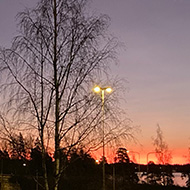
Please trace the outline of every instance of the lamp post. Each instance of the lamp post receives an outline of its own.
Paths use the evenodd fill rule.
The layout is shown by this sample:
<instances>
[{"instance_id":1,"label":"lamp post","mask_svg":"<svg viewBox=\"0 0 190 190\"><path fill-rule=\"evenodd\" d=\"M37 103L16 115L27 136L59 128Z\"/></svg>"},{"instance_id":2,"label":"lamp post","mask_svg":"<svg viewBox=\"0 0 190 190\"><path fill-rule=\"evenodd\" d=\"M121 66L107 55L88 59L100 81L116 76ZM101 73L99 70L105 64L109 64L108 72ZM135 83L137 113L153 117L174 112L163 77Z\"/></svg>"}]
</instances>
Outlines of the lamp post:
<instances>
[{"instance_id":1,"label":"lamp post","mask_svg":"<svg viewBox=\"0 0 190 190\"><path fill-rule=\"evenodd\" d=\"M131 153L138 154L138 163L139 161L138 166L138 171L140 176L140 153L135 151L128 151L128 153Z\"/></svg>"},{"instance_id":2,"label":"lamp post","mask_svg":"<svg viewBox=\"0 0 190 190\"><path fill-rule=\"evenodd\" d=\"M149 183L148 176L148 168L149 170L148 165L148 158L150 154L156 154L156 152L151 152L147 153L147 183Z\"/></svg>"},{"instance_id":3,"label":"lamp post","mask_svg":"<svg viewBox=\"0 0 190 190\"><path fill-rule=\"evenodd\" d=\"M116 170L115 166L117 158L115 157L114 157L113 170L113 190L116 190L116 171L114 170Z\"/></svg>"},{"instance_id":4,"label":"lamp post","mask_svg":"<svg viewBox=\"0 0 190 190\"><path fill-rule=\"evenodd\" d=\"M148 158L150 154L156 154L158 152L148 152L147 155L147 176L148 174Z\"/></svg>"},{"instance_id":5,"label":"lamp post","mask_svg":"<svg viewBox=\"0 0 190 190\"><path fill-rule=\"evenodd\" d=\"M104 139L105 141L104 136L104 125L105 113L104 106L105 102L104 100L105 92L110 93L112 92L112 89L110 87L106 87L102 88L102 87L97 86L94 88L94 92L98 93L101 92L102 108L102 135L103 151L103 161L102 159L103 163L103 190L105 190L105 143Z\"/></svg>"},{"instance_id":6,"label":"lamp post","mask_svg":"<svg viewBox=\"0 0 190 190\"><path fill-rule=\"evenodd\" d=\"M151 152L147 153L147 184L148 182L148 168L149 170L148 165L148 156L151 154L155 154L159 153L162 154L162 158L163 157L163 153L160 151L156 151L158 152Z\"/></svg>"},{"instance_id":7,"label":"lamp post","mask_svg":"<svg viewBox=\"0 0 190 190\"><path fill-rule=\"evenodd\" d=\"M151 152L147 153L147 174L148 172L148 156L151 154L158 154L156 153L162 154L162 159L163 157L163 152L159 151L155 152Z\"/></svg>"}]
</instances>

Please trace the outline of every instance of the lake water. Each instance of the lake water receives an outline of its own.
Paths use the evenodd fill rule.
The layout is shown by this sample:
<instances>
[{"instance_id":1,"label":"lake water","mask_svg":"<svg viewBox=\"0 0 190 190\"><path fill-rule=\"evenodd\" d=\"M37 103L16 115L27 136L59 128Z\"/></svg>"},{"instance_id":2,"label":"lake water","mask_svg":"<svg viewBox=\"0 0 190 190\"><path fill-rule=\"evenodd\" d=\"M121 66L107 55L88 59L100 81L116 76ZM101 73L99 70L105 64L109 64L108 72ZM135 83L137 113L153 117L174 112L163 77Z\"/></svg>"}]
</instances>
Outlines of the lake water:
<instances>
[{"instance_id":1,"label":"lake water","mask_svg":"<svg viewBox=\"0 0 190 190\"><path fill-rule=\"evenodd\" d=\"M186 185L187 178L185 176L182 180L181 175L181 173L173 173L174 177L174 185L178 185L182 187L185 187Z\"/></svg>"},{"instance_id":2,"label":"lake water","mask_svg":"<svg viewBox=\"0 0 190 190\"><path fill-rule=\"evenodd\" d=\"M181 187L186 187L186 183L187 179L185 176L182 180L181 175L181 173L175 172L177 173L173 173L174 177L173 181L174 179L174 185L177 185ZM142 177L141 180L145 181L145 177Z\"/></svg>"}]
</instances>

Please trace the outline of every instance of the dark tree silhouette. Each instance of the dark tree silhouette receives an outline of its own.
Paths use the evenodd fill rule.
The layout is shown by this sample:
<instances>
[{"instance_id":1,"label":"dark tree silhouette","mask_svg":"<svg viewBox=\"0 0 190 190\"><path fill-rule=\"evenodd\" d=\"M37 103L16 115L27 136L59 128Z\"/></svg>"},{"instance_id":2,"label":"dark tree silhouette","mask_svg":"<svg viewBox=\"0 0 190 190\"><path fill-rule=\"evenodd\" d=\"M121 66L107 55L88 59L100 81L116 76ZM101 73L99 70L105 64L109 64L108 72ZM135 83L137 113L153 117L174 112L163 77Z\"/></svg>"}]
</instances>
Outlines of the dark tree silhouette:
<instances>
[{"instance_id":1,"label":"dark tree silhouette","mask_svg":"<svg viewBox=\"0 0 190 190\"><path fill-rule=\"evenodd\" d=\"M129 157L127 153L127 149L123 148L119 148L117 151L116 161L120 163L129 163L130 161Z\"/></svg>"},{"instance_id":2,"label":"dark tree silhouette","mask_svg":"<svg viewBox=\"0 0 190 190\"><path fill-rule=\"evenodd\" d=\"M165 166L170 163L170 162L172 158L171 153L171 151L169 149L167 144L164 140L163 132L162 131L159 125L157 125L157 129L156 133L157 133L156 137L153 139L153 143L155 147L155 150L158 161L159 164L164 165L161 168L160 173L159 171L159 177L157 172L155 178L158 178L158 183L160 183L165 186L168 185L173 185L173 177L172 170L167 168L170 168Z\"/></svg>"},{"instance_id":3,"label":"dark tree silhouette","mask_svg":"<svg viewBox=\"0 0 190 190\"><path fill-rule=\"evenodd\" d=\"M116 189L127 189L128 186L129 190L133 185L138 183L139 179L136 173L136 164L132 163L129 158L127 149L122 147L118 149L116 153L115 162L112 166L114 172ZM111 173L110 171L110 175L112 175Z\"/></svg>"},{"instance_id":4,"label":"dark tree silhouette","mask_svg":"<svg viewBox=\"0 0 190 190\"><path fill-rule=\"evenodd\" d=\"M11 118L12 122L3 122L1 123L5 130L4 137L8 132L9 136L15 128L29 132L39 137L42 154L42 164L44 179L44 186L45 190L53 189L58 190L58 186L60 178L65 168L61 161L62 149L68 156L72 149L82 143L94 149L102 146L102 139L100 127L102 114L101 113L101 98L93 94L90 90L94 84L94 81L99 81L101 74L106 73L109 63L115 61L116 51L118 44L117 39L107 34L107 29L109 25L109 19L106 15L94 16L89 16L86 12L86 0L40 0L35 9L27 9L18 15L20 30L19 35L14 38L11 49L1 49L0 54L0 59L1 83L0 90L6 94L5 99L8 103L4 108L7 118ZM119 116L115 117L115 113L122 113L117 111L114 102L118 102L111 99L116 91L114 91L105 102L107 124L112 123L105 129L105 143L109 142L119 136L127 136L131 128L122 124ZM46 163L46 155L51 149L54 154L53 188L49 186L48 177L48 169ZM110 106L115 107L113 112Z\"/></svg>"}]
</instances>

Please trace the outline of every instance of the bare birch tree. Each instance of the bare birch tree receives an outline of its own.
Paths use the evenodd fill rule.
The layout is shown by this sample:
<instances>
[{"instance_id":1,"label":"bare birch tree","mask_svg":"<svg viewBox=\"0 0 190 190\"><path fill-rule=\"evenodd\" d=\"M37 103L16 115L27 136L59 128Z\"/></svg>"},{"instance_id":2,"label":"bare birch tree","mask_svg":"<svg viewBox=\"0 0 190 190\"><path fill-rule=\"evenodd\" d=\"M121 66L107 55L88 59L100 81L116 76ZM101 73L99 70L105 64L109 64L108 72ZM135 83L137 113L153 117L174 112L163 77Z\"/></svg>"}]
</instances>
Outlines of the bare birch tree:
<instances>
[{"instance_id":1,"label":"bare birch tree","mask_svg":"<svg viewBox=\"0 0 190 190\"><path fill-rule=\"evenodd\" d=\"M169 149L167 144L164 140L164 138L163 133L159 125L157 125L157 131L156 129L157 136L153 139L153 143L155 147L156 156L158 160L158 163L163 164L168 164L170 163L172 158L171 153L171 151Z\"/></svg>"},{"instance_id":2,"label":"bare birch tree","mask_svg":"<svg viewBox=\"0 0 190 190\"><path fill-rule=\"evenodd\" d=\"M174 177L172 173L172 170L164 166L170 163L172 158L171 151L169 149L167 144L164 140L163 132L162 131L159 125L157 125L157 135L155 139L154 138L154 143L156 155L157 158L159 163L160 164L162 165L161 170L159 173L159 176L157 173L157 177L161 177L160 178L162 185L166 186L169 185L173 185L173 179Z\"/></svg>"},{"instance_id":3,"label":"bare birch tree","mask_svg":"<svg viewBox=\"0 0 190 190\"><path fill-rule=\"evenodd\" d=\"M61 151L64 149L69 153L72 148L87 144L94 148L101 144L101 136L99 135L101 120L101 102L100 98L94 95L91 90L95 82L109 66L109 63L113 61L115 57L118 44L117 40L107 34L107 29L109 25L109 19L106 15L94 16L89 16L85 11L87 0L41 0L38 4L35 9L28 9L18 14L20 31L19 35L15 37L11 49L1 49L0 57L1 85L0 91L4 92L7 103L4 109L8 118L15 122L14 125L17 130L22 129L30 131L34 134L38 130L42 149L42 155L45 185L46 190L52 189L57 190L61 174L64 168L60 162ZM114 117L114 111L111 112L109 98L106 98L106 104L108 123L112 123L107 130L105 141L115 140L119 134L125 136L129 134L130 128L127 122L127 127L121 129L121 124L118 116ZM54 185L53 189L49 187L47 170L45 160L46 151L53 151L55 161Z\"/></svg>"}]
</instances>

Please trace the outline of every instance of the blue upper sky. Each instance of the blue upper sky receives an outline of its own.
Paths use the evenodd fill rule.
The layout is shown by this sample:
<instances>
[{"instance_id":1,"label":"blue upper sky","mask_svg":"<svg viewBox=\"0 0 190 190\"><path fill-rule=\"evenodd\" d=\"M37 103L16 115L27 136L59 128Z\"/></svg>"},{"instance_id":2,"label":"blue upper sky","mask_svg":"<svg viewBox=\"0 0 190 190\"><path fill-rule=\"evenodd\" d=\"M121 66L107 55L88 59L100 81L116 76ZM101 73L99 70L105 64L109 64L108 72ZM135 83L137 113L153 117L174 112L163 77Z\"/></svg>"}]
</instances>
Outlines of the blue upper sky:
<instances>
[{"instance_id":1,"label":"blue upper sky","mask_svg":"<svg viewBox=\"0 0 190 190\"><path fill-rule=\"evenodd\" d=\"M173 152L173 157L181 156L182 163L187 161L183 158L189 146L190 128L190 35L190 0L91 0L90 6L92 10L97 13L103 13L108 14L111 18L110 32L119 38L119 40L125 44L125 50L121 50L118 55L119 62L119 66L113 66L112 73L127 79L126 88L130 90L125 94L126 103L124 107L127 111L128 115L133 121L135 125L140 125L142 132L138 137L143 147L131 145L127 148L135 151L144 152L153 151L152 143L152 139L156 134L156 125L159 123L169 147ZM0 46L10 46L11 40L16 33L16 28L15 15L26 7L33 7L38 0L0 0Z\"/></svg>"}]
</instances>

